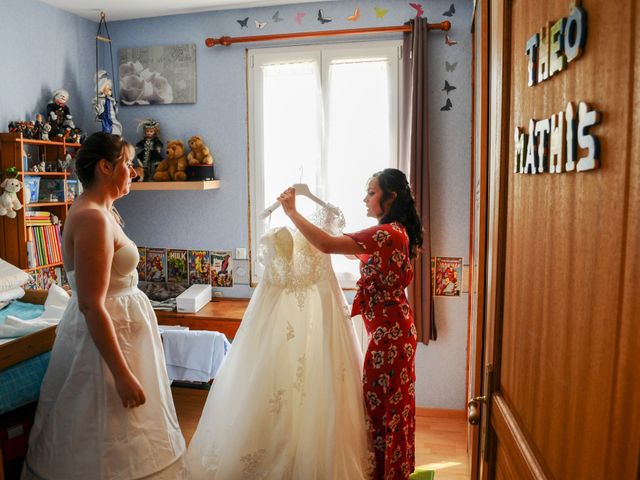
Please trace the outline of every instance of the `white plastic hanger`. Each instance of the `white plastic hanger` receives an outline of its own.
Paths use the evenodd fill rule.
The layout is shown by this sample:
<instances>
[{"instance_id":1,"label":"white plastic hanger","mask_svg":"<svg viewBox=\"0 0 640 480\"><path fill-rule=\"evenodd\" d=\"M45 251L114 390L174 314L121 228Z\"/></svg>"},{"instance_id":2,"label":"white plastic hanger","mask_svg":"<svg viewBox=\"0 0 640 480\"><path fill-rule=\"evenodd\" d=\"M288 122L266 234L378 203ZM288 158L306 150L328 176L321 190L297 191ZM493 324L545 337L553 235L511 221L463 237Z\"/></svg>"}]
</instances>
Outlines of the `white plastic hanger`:
<instances>
[{"instance_id":1,"label":"white plastic hanger","mask_svg":"<svg viewBox=\"0 0 640 480\"><path fill-rule=\"evenodd\" d=\"M311 192L307 184L303 183L299 183L293 185L296 195L301 195L306 197L310 199L319 205L327 208L328 204L313 194ZM277 201L270 206L260 214L259 218L264 219L270 215L278 208L281 206L281 202Z\"/></svg>"}]
</instances>

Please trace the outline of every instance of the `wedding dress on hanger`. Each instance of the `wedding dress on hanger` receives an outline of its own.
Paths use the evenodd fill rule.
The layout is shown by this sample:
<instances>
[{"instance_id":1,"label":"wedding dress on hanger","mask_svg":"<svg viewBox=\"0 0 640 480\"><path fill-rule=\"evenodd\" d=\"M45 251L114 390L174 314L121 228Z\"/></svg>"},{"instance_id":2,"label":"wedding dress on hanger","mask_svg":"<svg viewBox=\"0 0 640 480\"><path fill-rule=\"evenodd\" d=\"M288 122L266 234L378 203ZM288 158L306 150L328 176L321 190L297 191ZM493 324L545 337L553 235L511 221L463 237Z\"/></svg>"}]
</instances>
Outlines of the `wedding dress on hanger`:
<instances>
[{"instance_id":1,"label":"wedding dress on hanger","mask_svg":"<svg viewBox=\"0 0 640 480\"><path fill-rule=\"evenodd\" d=\"M264 276L253 295L227 357L211 389L198 426L188 450L187 461L191 478L213 480L267 479L274 480L355 480L368 478L372 462L365 423L361 377L362 359L344 297L331 266L330 256L318 251L300 234L283 227L270 230L260 240L260 260L264 268ZM340 210L328 205L315 213L314 223L332 234L340 233L345 224Z\"/></svg>"}]
</instances>

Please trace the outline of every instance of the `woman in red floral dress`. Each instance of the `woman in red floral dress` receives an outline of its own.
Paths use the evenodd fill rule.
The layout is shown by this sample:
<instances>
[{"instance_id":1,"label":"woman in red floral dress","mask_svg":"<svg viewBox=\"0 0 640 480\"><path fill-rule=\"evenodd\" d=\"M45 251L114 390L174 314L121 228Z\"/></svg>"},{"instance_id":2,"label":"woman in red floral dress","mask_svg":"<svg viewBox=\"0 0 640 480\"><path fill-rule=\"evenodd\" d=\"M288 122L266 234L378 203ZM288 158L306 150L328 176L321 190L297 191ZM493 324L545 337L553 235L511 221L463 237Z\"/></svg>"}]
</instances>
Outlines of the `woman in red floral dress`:
<instances>
[{"instance_id":1,"label":"woman in red floral dress","mask_svg":"<svg viewBox=\"0 0 640 480\"><path fill-rule=\"evenodd\" d=\"M355 254L361 261L357 293L353 303L352 316L362 314L369 336L369 343L364 362L363 387L369 428L376 459L375 480L407 479L415 467L415 370L416 332L412 312L405 294L405 289L414 277L411 261L419 251L423 237L421 221L416 211L415 202L405 175L397 169L386 169L377 173L369 181L365 201L368 216L378 219L378 225L352 234L332 236L314 225L295 210L295 190L287 189L279 198L286 213L306 239L323 253Z\"/></svg>"}]
</instances>

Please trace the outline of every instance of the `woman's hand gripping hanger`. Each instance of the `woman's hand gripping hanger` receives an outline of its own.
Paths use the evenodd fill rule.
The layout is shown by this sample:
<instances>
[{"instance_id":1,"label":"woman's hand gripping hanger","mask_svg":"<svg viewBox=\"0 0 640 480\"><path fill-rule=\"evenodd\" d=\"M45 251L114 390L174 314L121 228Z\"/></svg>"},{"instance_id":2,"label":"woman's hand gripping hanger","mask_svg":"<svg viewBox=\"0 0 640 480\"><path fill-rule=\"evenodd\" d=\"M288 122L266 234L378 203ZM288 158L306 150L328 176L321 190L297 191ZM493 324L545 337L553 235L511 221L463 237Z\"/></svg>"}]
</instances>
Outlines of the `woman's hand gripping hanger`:
<instances>
[{"instance_id":1,"label":"woman's hand gripping hanger","mask_svg":"<svg viewBox=\"0 0 640 480\"><path fill-rule=\"evenodd\" d=\"M329 205L311 192L307 184L303 183L298 183L291 186L295 189L296 195L301 195L306 197L310 199L322 207L326 207ZM276 201L259 215L259 219L264 219L271 215L275 210L281 206L281 202Z\"/></svg>"}]
</instances>

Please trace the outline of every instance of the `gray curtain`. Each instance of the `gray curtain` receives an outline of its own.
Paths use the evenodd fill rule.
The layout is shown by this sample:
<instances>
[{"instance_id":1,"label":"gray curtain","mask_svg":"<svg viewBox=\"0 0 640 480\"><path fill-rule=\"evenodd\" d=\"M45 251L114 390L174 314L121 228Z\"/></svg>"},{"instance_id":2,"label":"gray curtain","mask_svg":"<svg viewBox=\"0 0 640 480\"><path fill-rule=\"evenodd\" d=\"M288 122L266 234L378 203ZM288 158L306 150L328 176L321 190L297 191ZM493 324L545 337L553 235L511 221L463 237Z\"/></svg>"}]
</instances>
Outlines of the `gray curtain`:
<instances>
[{"instance_id":1,"label":"gray curtain","mask_svg":"<svg viewBox=\"0 0 640 480\"><path fill-rule=\"evenodd\" d=\"M403 57L404 80L403 97L403 119L401 139L400 168L409 174L410 183L415 196L418 212L422 219L424 230L424 241L421 254L414 261L415 278L409 289L409 300L412 304L419 341L425 344L437 339L432 292L430 230L429 170L428 151L428 110L427 45L428 25L426 17L418 17L407 22L412 26L412 31L404 34Z\"/></svg>"}]
</instances>

